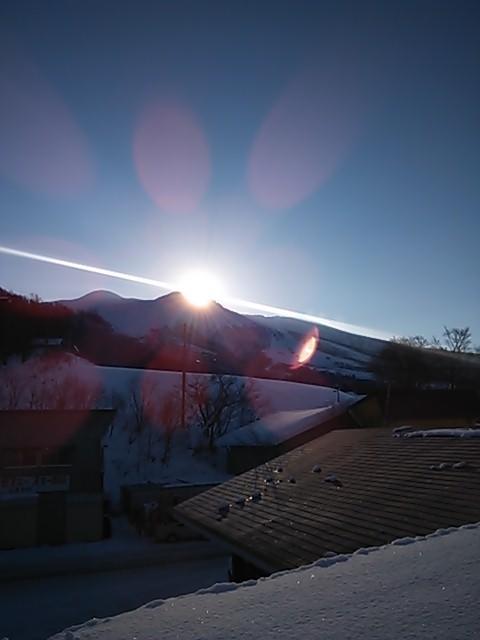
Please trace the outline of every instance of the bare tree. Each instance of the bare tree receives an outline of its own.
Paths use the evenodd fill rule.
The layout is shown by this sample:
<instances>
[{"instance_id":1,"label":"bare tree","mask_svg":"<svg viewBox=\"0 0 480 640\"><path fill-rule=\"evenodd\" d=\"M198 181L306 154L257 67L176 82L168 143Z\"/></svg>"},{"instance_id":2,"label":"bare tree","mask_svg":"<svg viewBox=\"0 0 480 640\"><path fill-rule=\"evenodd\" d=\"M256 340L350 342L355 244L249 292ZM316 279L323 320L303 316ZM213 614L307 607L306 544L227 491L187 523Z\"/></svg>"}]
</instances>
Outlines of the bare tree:
<instances>
[{"instance_id":1,"label":"bare tree","mask_svg":"<svg viewBox=\"0 0 480 640\"><path fill-rule=\"evenodd\" d=\"M71 369L69 360L60 356L54 357L50 356L31 359L25 363L2 367L0 371L0 406L6 409L92 409L96 404L100 389L99 381L78 375Z\"/></svg>"},{"instance_id":2,"label":"bare tree","mask_svg":"<svg viewBox=\"0 0 480 640\"><path fill-rule=\"evenodd\" d=\"M450 351L457 353L463 353L469 351L472 345L472 338L470 329L468 326L463 328L449 328L445 326L444 327L443 337L445 342L446 348Z\"/></svg>"},{"instance_id":3,"label":"bare tree","mask_svg":"<svg viewBox=\"0 0 480 640\"><path fill-rule=\"evenodd\" d=\"M179 391L176 387L162 399L161 391L157 380L147 379L140 387L133 381L130 389L127 410L129 416L127 420L130 425L129 445L136 441L138 446L137 473L142 462L150 463L155 462L156 458L154 445L159 443L163 440L162 464L166 464L170 457L174 434L179 425L180 415L180 400ZM153 438L157 432L157 439Z\"/></svg>"},{"instance_id":4,"label":"bare tree","mask_svg":"<svg viewBox=\"0 0 480 640\"><path fill-rule=\"evenodd\" d=\"M244 382L230 376L214 374L209 377L197 377L189 384L188 393L188 399L190 418L193 424L199 427L208 450L214 451L216 440L227 432L232 425L240 426L254 420L258 417L251 394L255 394L255 390L251 382L250 387Z\"/></svg>"},{"instance_id":5,"label":"bare tree","mask_svg":"<svg viewBox=\"0 0 480 640\"><path fill-rule=\"evenodd\" d=\"M449 328L445 326L442 335L442 340L435 336L429 342L424 336L418 335L407 337L397 337L393 339L395 343L413 347L429 348L430 347L439 350L445 350L457 353L467 352L472 350L472 338L469 326L462 328Z\"/></svg>"},{"instance_id":6,"label":"bare tree","mask_svg":"<svg viewBox=\"0 0 480 640\"><path fill-rule=\"evenodd\" d=\"M180 423L180 396L179 391L176 387L164 398L160 408L159 417L162 426L163 434L163 445L162 464L167 464L170 458L174 434Z\"/></svg>"},{"instance_id":7,"label":"bare tree","mask_svg":"<svg viewBox=\"0 0 480 640\"><path fill-rule=\"evenodd\" d=\"M424 336L418 335L414 335L416 336L394 338L394 342L405 345L414 347L425 348L429 346L429 341Z\"/></svg>"},{"instance_id":8,"label":"bare tree","mask_svg":"<svg viewBox=\"0 0 480 640\"><path fill-rule=\"evenodd\" d=\"M130 431L129 440L129 444L131 444L143 434L146 424L145 406L140 391L133 383L130 388L128 400L128 407L131 419L131 423L132 427Z\"/></svg>"},{"instance_id":9,"label":"bare tree","mask_svg":"<svg viewBox=\"0 0 480 640\"><path fill-rule=\"evenodd\" d=\"M1 404L3 409L15 409L19 408L24 390L24 384L20 377L16 373L16 371L9 370L7 367L2 367L0 374L0 382Z\"/></svg>"}]
</instances>

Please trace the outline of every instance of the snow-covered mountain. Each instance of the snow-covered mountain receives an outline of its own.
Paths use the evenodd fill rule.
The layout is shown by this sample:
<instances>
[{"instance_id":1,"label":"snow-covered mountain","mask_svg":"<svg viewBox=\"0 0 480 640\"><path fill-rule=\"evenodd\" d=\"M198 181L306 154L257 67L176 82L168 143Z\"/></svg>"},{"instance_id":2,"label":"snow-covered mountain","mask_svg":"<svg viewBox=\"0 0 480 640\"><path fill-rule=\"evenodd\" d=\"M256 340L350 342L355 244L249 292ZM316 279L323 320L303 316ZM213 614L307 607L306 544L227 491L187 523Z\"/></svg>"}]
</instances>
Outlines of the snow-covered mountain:
<instances>
[{"instance_id":1,"label":"snow-covered mountain","mask_svg":"<svg viewBox=\"0 0 480 640\"><path fill-rule=\"evenodd\" d=\"M215 327L221 329L239 327L243 328L255 326L255 323L246 317L229 310L216 303L212 303L209 307L196 309L185 303L182 295L178 293L173 293L153 299L124 298L114 293L107 291L99 290L87 294L77 299L60 301L65 305L76 311L84 311L95 312L110 324L118 332L137 338L144 338L150 331L162 328L174 330L185 323L196 326L204 330Z\"/></svg>"},{"instance_id":2,"label":"snow-covered mountain","mask_svg":"<svg viewBox=\"0 0 480 640\"><path fill-rule=\"evenodd\" d=\"M362 381L370 378L369 364L371 357L378 353L385 344L382 340L354 334L321 324L313 325L307 322L289 318L239 314L213 302L205 309L196 309L187 304L181 294L173 293L151 300L124 298L109 291L95 291L77 299L60 301L76 312L94 312L111 325L114 331L149 344L169 344L176 347L183 342L183 330L187 326L189 347L198 359L202 356L213 361L230 362L234 359L242 370L248 363L270 369L292 366L303 342L314 331L318 337L318 347L308 363L308 370Z\"/></svg>"}]
</instances>

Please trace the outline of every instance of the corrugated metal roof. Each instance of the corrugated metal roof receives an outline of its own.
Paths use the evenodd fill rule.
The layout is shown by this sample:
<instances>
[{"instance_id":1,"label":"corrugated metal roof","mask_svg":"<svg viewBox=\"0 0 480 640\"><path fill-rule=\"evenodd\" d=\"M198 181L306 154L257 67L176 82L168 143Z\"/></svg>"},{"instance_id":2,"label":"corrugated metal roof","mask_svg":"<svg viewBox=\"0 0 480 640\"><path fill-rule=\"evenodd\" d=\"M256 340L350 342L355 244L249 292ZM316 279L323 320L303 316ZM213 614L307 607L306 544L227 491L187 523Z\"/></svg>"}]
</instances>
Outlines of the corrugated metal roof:
<instances>
[{"instance_id":1,"label":"corrugated metal roof","mask_svg":"<svg viewBox=\"0 0 480 640\"><path fill-rule=\"evenodd\" d=\"M480 439L442 438L394 438L391 429L356 429L331 432L268 463L245 473L178 506L175 510L181 519L192 524L208 535L223 540L235 552L269 572L288 569L314 561L329 552L348 553L362 547L385 544L401 537L424 535L442 528L480 521ZM448 467L458 462L466 462L461 468ZM447 468L438 468L441 463L447 463Z\"/></svg>"}]
</instances>

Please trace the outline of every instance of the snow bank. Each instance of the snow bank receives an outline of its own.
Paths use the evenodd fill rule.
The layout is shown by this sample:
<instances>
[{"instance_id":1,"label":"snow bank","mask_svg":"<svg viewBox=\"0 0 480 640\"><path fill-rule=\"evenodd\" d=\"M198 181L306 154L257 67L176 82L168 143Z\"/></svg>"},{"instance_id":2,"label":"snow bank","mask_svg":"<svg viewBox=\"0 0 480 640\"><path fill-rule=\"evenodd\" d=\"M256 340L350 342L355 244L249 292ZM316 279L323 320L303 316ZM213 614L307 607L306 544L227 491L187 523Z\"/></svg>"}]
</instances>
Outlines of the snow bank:
<instances>
[{"instance_id":1,"label":"snow bank","mask_svg":"<svg viewBox=\"0 0 480 640\"><path fill-rule=\"evenodd\" d=\"M342 555L321 559L312 565L256 581L249 581L240 585L220 584L187 596L151 602L138 610L105 620L94 619L56 635L55 640L129 640L136 638L143 640L173 639L192 640L206 639L213 640L256 640L269 637L284 640L300 637L304 640L342 640L366 638L370 640L412 640L428 638L447 640L476 637L480 622L477 569L480 556L480 525L466 525L458 530L441 530L425 538L404 538L384 547L360 550L350 556Z\"/></svg>"},{"instance_id":2,"label":"snow bank","mask_svg":"<svg viewBox=\"0 0 480 640\"><path fill-rule=\"evenodd\" d=\"M473 438L480 437L480 428L458 427L453 428L429 429L423 429L419 430L414 427L406 426L402 426L393 430L394 437L411 438L447 437L450 438Z\"/></svg>"}]
</instances>

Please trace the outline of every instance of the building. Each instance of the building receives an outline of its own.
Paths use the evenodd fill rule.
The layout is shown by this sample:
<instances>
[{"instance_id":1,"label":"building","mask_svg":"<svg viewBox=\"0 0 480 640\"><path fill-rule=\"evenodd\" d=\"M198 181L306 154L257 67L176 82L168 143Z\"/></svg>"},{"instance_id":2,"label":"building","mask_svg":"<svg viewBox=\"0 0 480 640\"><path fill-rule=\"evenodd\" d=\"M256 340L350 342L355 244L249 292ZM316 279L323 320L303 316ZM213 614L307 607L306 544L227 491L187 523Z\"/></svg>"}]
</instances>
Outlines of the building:
<instances>
[{"instance_id":1,"label":"building","mask_svg":"<svg viewBox=\"0 0 480 640\"><path fill-rule=\"evenodd\" d=\"M473 425L480 417L480 395L472 390L454 389L429 389L427 390L393 390L390 397L386 396L380 400L384 414L385 425L396 426L408 423L417 426L442 426Z\"/></svg>"},{"instance_id":2,"label":"building","mask_svg":"<svg viewBox=\"0 0 480 640\"><path fill-rule=\"evenodd\" d=\"M169 521L173 519L173 509L176 505L219 484L210 482L198 483L173 483L166 484L146 482L132 485L126 485L122 487L122 510L140 529L148 528L147 515L151 511L150 507L154 506L155 516L159 520Z\"/></svg>"},{"instance_id":3,"label":"building","mask_svg":"<svg viewBox=\"0 0 480 640\"><path fill-rule=\"evenodd\" d=\"M175 510L177 517L206 536L221 542L232 555L233 578L237 580L252 578L304 565L331 554L350 553L360 548L386 544L396 539L429 534L441 528L455 527L480 521L480 437L454 437L452 431L445 431L450 437L414 437L384 428L333 430L332 431L265 464L261 465L177 506Z\"/></svg>"},{"instance_id":4,"label":"building","mask_svg":"<svg viewBox=\"0 0 480 640\"><path fill-rule=\"evenodd\" d=\"M408 424L415 426L440 426L473 425L480 417L480 396L472 390L428 389L420 389L406 390L394 389L390 392L373 394L364 397L349 408L349 413L357 425L364 427L388 426L392 427Z\"/></svg>"},{"instance_id":5,"label":"building","mask_svg":"<svg viewBox=\"0 0 480 640\"><path fill-rule=\"evenodd\" d=\"M260 419L228 433L216 441L216 446L225 448L227 452L227 471L232 474L238 474L264 463L270 460L335 429L352 428L363 426L359 419L360 413L354 414L352 410L358 402L359 397L355 396L350 400L323 407L305 410L293 410L276 412L265 416Z\"/></svg>"},{"instance_id":6,"label":"building","mask_svg":"<svg viewBox=\"0 0 480 640\"><path fill-rule=\"evenodd\" d=\"M285 411L270 414L239 429L229 432L217 440L216 445L227 449L227 471L232 474L242 473L289 451L333 430L340 429L393 426L403 425L445 427L460 425L473 425L480 415L480 400L475 393L461 390L415 390L403 391L395 390L392 394L361 396L353 396L348 400L316 409Z\"/></svg>"},{"instance_id":7,"label":"building","mask_svg":"<svg viewBox=\"0 0 480 640\"><path fill-rule=\"evenodd\" d=\"M101 441L106 428L111 424L114 414L112 410L10 410L0 412L0 544L0 548L9 548L31 546L38 544L60 544L67 542L93 541L102 538L104 518L103 475L103 452Z\"/></svg>"}]
</instances>

